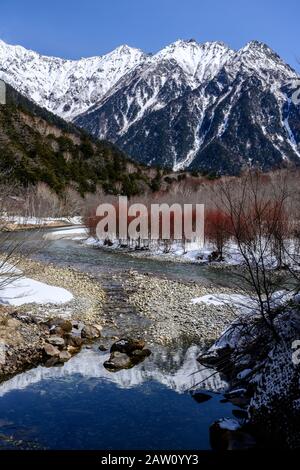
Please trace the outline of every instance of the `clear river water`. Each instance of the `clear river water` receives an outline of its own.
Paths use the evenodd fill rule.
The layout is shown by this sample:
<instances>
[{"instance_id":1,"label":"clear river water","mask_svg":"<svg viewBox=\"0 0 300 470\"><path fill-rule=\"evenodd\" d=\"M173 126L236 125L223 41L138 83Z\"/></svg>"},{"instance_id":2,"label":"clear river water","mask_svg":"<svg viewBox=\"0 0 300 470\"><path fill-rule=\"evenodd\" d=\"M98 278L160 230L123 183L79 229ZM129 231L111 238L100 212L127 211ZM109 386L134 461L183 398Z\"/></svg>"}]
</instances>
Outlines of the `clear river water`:
<instances>
[{"instance_id":1,"label":"clear river water","mask_svg":"<svg viewBox=\"0 0 300 470\"><path fill-rule=\"evenodd\" d=\"M233 417L236 408L229 403L224 403L222 391L226 385L218 375L212 375L212 371L202 368L196 360L200 350L198 346L191 344L184 348L180 347L171 350L157 346L145 361L132 369L113 373L107 371L102 365L108 354L98 351L98 344L94 344L92 348L84 349L63 366L48 368L41 366L18 375L0 385L0 449L97 449L101 450L128 449L175 449L179 450L198 449L210 449L209 428L214 421L223 417ZM86 272L101 276L133 269L187 282L211 282L228 285L228 276L198 265L156 261L131 257L125 254L115 253L84 247L77 241L66 239L50 240L31 255L37 259L64 266L69 265ZM206 378L202 386L207 394L206 400L197 400L190 391L197 383Z\"/></svg>"}]
</instances>

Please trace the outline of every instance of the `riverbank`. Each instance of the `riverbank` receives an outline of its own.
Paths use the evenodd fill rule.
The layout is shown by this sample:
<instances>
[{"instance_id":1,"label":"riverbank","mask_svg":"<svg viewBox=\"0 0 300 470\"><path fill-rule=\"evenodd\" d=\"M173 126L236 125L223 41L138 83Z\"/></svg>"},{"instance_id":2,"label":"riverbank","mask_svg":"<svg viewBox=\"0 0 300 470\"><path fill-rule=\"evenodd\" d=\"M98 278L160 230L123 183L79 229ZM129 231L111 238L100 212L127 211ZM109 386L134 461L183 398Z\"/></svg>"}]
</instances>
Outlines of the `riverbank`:
<instances>
[{"instance_id":1,"label":"riverbank","mask_svg":"<svg viewBox=\"0 0 300 470\"><path fill-rule=\"evenodd\" d=\"M105 300L105 292L92 276L77 271L71 268L62 268L19 257L10 261L16 264L18 268L22 273L22 277L25 281L24 286L30 281L34 280L45 283L45 287L54 286L64 289L72 294L69 301L63 303L57 298L57 302L45 303L30 302L30 297L22 296L22 305L15 306L0 305L0 380L2 381L9 377L26 369L51 360L50 365L68 360L72 355L79 351L82 344L81 335L88 341L94 337L99 337L103 324L102 310ZM82 335L82 329L88 329L88 334Z\"/></svg>"},{"instance_id":2,"label":"riverbank","mask_svg":"<svg viewBox=\"0 0 300 470\"><path fill-rule=\"evenodd\" d=\"M161 242L150 246L136 243L135 242L122 244L119 240L109 241L111 240L99 240L91 236L83 240L82 243L87 246L114 252L125 253L133 257L161 261L170 261L176 263L190 263L203 265L210 264L220 266L239 266L242 262L242 258L236 245L232 243L228 243L224 248L223 259L219 261L213 245L207 242L204 246L196 242L183 244L175 241L168 244Z\"/></svg>"},{"instance_id":3,"label":"riverbank","mask_svg":"<svg viewBox=\"0 0 300 470\"><path fill-rule=\"evenodd\" d=\"M230 290L210 285L201 285L191 282L181 282L154 276L139 274L131 270L123 274L105 275L102 280L110 285L116 282L120 284L122 292L113 290L112 303L106 301L106 288L102 287L101 275L95 278L91 275L69 267L59 267L51 263L38 262L20 256L16 262L17 266L27 278L65 289L73 295L73 299L65 303L52 303L48 305L29 302L17 307L5 307L7 317L15 321L15 334L20 334L18 344L9 344L10 355L17 360L7 362L4 374L15 373L27 367L36 365L41 359L41 352L48 339L48 330L44 325L52 319L63 319L82 325L97 325L105 329L103 340L109 347L109 334L114 340L125 334L141 337L149 344L168 345L184 344L188 345L195 343L204 346L211 344L236 317L234 312L226 305L205 305L205 303L193 304L192 299L210 294L230 293ZM120 302L119 295L123 296L124 291L123 306ZM117 296L117 305L113 300Z\"/></svg>"},{"instance_id":4,"label":"riverbank","mask_svg":"<svg viewBox=\"0 0 300 470\"><path fill-rule=\"evenodd\" d=\"M65 218L65 217L56 218L50 217L35 217L13 216L2 215L0 218L1 219L2 229L9 232L29 230L43 229L47 228L56 229L54 228L60 229L64 227L70 227L82 224L82 218L78 216L76 217Z\"/></svg>"},{"instance_id":5,"label":"riverbank","mask_svg":"<svg viewBox=\"0 0 300 470\"><path fill-rule=\"evenodd\" d=\"M253 312L245 317L243 322L234 322L206 353L200 355L198 360L202 365L213 368L220 373L227 379L229 386L226 396L227 400L241 407L245 413L245 420L242 426L237 426L237 432L243 434L245 428L264 448L300 448L300 395L299 390L300 370L299 363L300 311L299 294L292 297L274 310L273 330L268 326L258 312ZM223 437L223 450L227 449L231 438L234 433L232 432Z\"/></svg>"}]
</instances>

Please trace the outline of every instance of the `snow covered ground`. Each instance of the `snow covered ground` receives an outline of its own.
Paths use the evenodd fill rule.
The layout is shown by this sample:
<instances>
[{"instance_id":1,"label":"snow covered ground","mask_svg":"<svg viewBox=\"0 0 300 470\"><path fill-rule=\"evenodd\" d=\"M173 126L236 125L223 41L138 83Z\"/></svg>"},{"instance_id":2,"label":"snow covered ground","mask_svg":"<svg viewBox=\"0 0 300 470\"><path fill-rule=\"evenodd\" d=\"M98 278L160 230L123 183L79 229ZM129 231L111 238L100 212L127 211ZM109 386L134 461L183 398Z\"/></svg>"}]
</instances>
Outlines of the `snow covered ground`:
<instances>
[{"instance_id":1,"label":"snow covered ground","mask_svg":"<svg viewBox=\"0 0 300 470\"><path fill-rule=\"evenodd\" d=\"M226 294L220 293L222 294L209 295L205 295L191 300L191 304L199 304L203 303L207 305L222 306L227 306L235 309L243 313L249 313L254 310L257 306L257 302L253 299L248 296L240 294Z\"/></svg>"},{"instance_id":2,"label":"snow covered ground","mask_svg":"<svg viewBox=\"0 0 300 470\"><path fill-rule=\"evenodd\" d=\"M73 296L70 292L62 288L49 285L23 276L21 271L8 263L4 263L0 268L0 304L15 306L19 306L32 303L43 304L63 304L72 300Z\"/></svg>"},{"instance_id":3,"label":"snow covered ground","mask_svg":"<svg viewBox=\"0 0 300 470\"><path fill-rule=\"evenodd\" d=\"M232 308L242 313L256 313L258 308L258 300L250 296L241 294L227 294L221 293L219 294L209 295L205 295L197 298L191 299L191 304L199 304L203 303L207 305L222 306L227 306ZM275 308L285 304L292 299L295 301L299 296L295 296L293 292L281 290L274 293L271 297L271 306Z\"/></svg>"},{"instance_id":4,"label":"snow covered ground","mask_svg":"<svg viewBox=\"0 0 300 470\"><path fill-rule=\"evenodd\" d=\"M15 279L3 288L0 287L0 303L5 305L18 306L31 303L44 304L63 304L73 300L73 295L65 289L59 287L51 286L47 284L24 277Z\"/></svg>"},{"instance_id":5,"label":"snow covered ground","mask_svg":"<svg viewBox=\"0 0 300 470\"><path fill-rule=\"evenodd\" d=\"M168 260L189 262L202 264L206 264L209 262L209 258L214 249L214 248L211 244L207 243L202 247L199 243L196 242L183 244L179 242L173 242L167 247L163 243L152 245L149 249L142 251L138 250L136 251L133 246L124 248L124 250L130 249L135 253L140 255ZM232 243L226 247L224 254L224 260L221 264L230 265L237 265L241 264L242 260L241 256L236 246ZM122 249L118 240L114 241L111 246L104 245L104 240L98 240L93 237L89 237L84 241L84 245L102 248L103 247L112 250L117 250Z\"/></svg>"}]
</instances>

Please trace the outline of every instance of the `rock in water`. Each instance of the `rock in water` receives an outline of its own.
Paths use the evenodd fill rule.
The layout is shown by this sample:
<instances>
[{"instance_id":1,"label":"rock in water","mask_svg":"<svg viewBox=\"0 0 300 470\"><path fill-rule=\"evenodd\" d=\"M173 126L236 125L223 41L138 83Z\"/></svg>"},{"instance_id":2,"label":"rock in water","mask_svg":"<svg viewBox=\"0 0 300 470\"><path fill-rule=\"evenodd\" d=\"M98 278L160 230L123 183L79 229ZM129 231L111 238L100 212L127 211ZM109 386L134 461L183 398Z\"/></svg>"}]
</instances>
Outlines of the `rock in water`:
<instances>
[{"instance_id":1,"label":"rock in water","mask_svg":"<svg viewBox=\"0 0 300 470\"><path fill-rule=\"evenodd\" d=\"M122 339L120 339L111 346L111 350L109 351L113 352L117 351L122 353L129 354L137 350L142 350L145 346L145 342L142 340Z\"/></svg>"},{"instance_id":2,"label":"rock in water","mask_svg":"<svg viewBox=\"0 0 300 470\"><path fill-rule=\"evenodd\" d=\"M141 350L135 350L128 354L122 352L116 351L112 352L110 356L109 360L104 363L104 367L109 370L114 372L123 369L127 369L131 368L145 360L145 358L151 355L151 351L147 349Z\"/></svg>"},{"instance_id":3,"label":"rock in water","mask_svg":"<svg viewBox=\"0 0 300 470\"><path fill-rule=\"evenodd\" d=\"M79 350L80 348L72 346L67 346L67 350L72 356L79 352Z\"/></svg>"},{"instance_id":4,"label":"rock in water","mask_svg":"<svg viewBox=\"0 0 300 470\"><path fill-rule=\"evenodd\" d=\"M109 359L110 360L105 361L103 365L106 369L110 371L115 372L119 370L132 368L134 365L131 360L129 356L127 356L127 354L116 351L112 353Z\"/></svg>"},{"instance_id":5,"label":"rock in water","mask_svg":"<svg viewBox=\"0 0 300 470\"><path fill-rule=\"evenodd\" d=\"M51 357L44 363L45 367L50 368L56 366L60 364L58 357Z\"/></svg>"},{"instance_id":6,"label":"rock in water","mask_svg":"<svg viewBox=\"0 0 300 470\"><path fill-rule=\"evenodd\" d=\"M151 355L151 351L148 349L143 349L141 350L135 350L131 352L128 354L131 359L131 360L135 361L136 359L139 363L140 361L140 360L145 358Z\"/></svg>"},{"instance_id":7,"label":"rock in water","mask_svg":"<svg viewBox=\"0 0 300 470\"><path fill-rule=\"evenodd\" d=\"M81 337L85 339L91 340L99 338L101 334L99 329L97 327L93 326L85 325L87 326L84 326L81 332Z\"/></svg>"},{"instance_id":8,"label":"rock in water","mask_svg":"<svg viewBox=\"0 0 300 470\"><path fill-rule=\"evenodd\" d=\"M72 356L71 355L68 351L62 351L61 353L60 351L59 357L59 361L62 362L66 362L70 359L71 359Z\"/></svg>"},{"instance_id":9,"label":"rock in water","mask_svg":"<svg viewBox=\"0 0 300 470\"><path fill-rule=\"evenodd\" d=\"M212 397L212 396L206 393L200 392L196 392L192 393L192 398L198 403L203 403L210 400Z\"/></svg>"}]
</instances>

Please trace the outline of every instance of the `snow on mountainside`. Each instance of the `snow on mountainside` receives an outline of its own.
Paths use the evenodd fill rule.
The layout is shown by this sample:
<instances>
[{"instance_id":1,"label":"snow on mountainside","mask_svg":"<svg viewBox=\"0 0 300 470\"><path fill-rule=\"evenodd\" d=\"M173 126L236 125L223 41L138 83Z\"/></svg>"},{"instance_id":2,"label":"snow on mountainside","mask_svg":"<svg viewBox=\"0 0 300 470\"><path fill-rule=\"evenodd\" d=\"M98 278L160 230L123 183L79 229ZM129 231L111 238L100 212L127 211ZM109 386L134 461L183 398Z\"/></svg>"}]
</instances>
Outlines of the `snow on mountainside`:
<instances>
[{"instance_id":1,"label":"snow on mountainside","mask_svg":"<svg viewBox=\"0 0 300 470\"><path fill-rule=\"evenodd\" d=\"M228 59L234 55L234 51L230 50L226 45L220 42L207 42L199 45L195 40L183 41L184 40L179 40L165 48L152 57L152 62L158 64L161 60L175 61L181 68L188 79L188 83L191 88L195 88L205 80L212 79L218 72Z\"/></svg>"},{"instance_id":2,"label":"snow on mountainside","mask_svg":"<svg viewBox=\"0 0 300 470\"><path fill-rule=\"evenodd\" d=\"M19 46L8 45L0 40L0 77L20 92L40 105L68 120L83 112L102 98L109 89L125 74L136 66L144 57L143 52L125 45L118 48L106 55L97 57L85 58L78 60L66 60L58 58L44 56Z\"/></svg>"},{"instance_id":3,"label":"snow on mountainside","mask_svg":"<svg viewBox=\"0 0 300 470\"><path fill-rule=\"evenodd\" d=\"M193 40L179 40L151 56L127 46L122 46L104 56L73 61L41 56L18 46L9 46L0 41L0 77L42 106L79 125L95 136L112 141L136 160L150 165L154 164L182 169L200 170L207 173L212 172L234 174L250 165L267 170L289 163L300 164L300 106L291 99L300 78L279 56L266 45L257 41L251 41L237 52L220 42L208 42L200 44Z\"/></svg>"},{"instance_id":4,"label":"snow on mountainside","mask_svg":"<svg viewBox=\"0 0 300 470\"><path fill-rule=\"evenodd\" d=\"M199 44L192 40L175 42L147 60L120 80L101 101L74 121L96 136L113 141L134 158L145 163L172 167L176 170L188 169L229 174L235 174L250 165L266 170L278 167L289 162L300 164L300 107L291 100L295 84L299 83L299 76L266 45L253 40L239 51L233 51L223 44L218 42Z\"/></svg>"}]
</instances>

